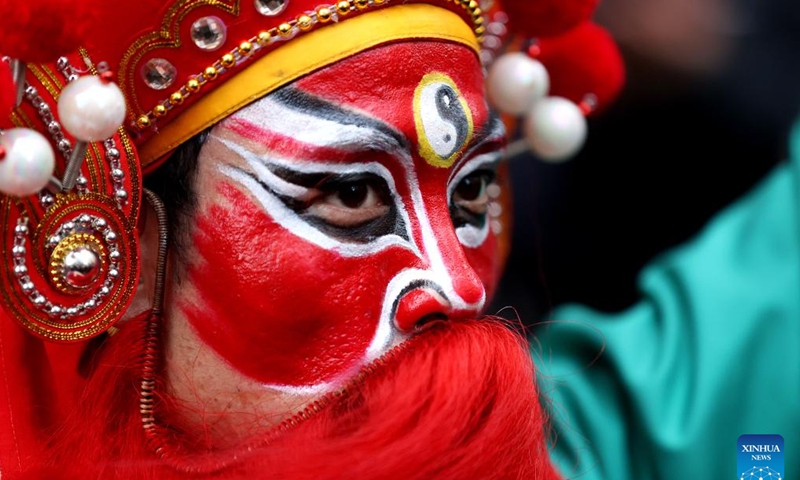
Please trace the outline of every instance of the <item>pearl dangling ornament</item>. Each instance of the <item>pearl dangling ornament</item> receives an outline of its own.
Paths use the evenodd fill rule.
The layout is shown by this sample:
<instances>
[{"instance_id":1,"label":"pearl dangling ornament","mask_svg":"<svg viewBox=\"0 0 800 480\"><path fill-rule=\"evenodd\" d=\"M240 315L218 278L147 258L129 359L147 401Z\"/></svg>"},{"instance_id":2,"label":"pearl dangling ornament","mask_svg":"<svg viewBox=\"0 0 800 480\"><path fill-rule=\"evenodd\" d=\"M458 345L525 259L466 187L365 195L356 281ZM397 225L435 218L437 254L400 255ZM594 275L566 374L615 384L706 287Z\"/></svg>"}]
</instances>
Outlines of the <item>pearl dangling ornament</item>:
<instances>
[{"instance_id":1,"label":"pearl dangling ornament","mask_svg":"<svg viewBox=\"0 0 800 480\"><path fill-rule=\"evenodd\" d=\"M0 192L11 196L23 197L35 194L46 187L53 174L55 163L55 157L52 147L46 138L35 130L23 128L16 128L5 131L0 137L0 146L4 151L4 155L0 160Z\"/></svg>"},{"instance_id":2,"label":"pearl dangling ornament","mask_svg":"<svg viewBox=\"0 0 800 480\"><path fill-rule=\"evenodd\" d=\"M534 153L543 160L551 162L559 162L564 161L575 155L584 144L587 133L587 121L581 109L574 103L564 98L558 97L547 97L536 102L526 119L524 131L527 142Z\"/></svg>"},{"instance_id":3,"label":"pearl dangling ornament","mask_svg":"<svg viewBox=\"0 0 800 480\"><path fill-rule=\"evenodd\" d=\"M104 140L112 136L123 123L125 116L125 99L120 89L116 84L98 76L84 76L68 84L62 92L58 101L58 114L64 128L78 140L84 142L92 142Z\"/></svg>"},{"instance_id":4,"label":"pearl dangling ornament","mask_svg":"<svg viewBox=\"0 0 800 480\"><path fill-rule=\"evenodd\" d=\"M487 92L490 100L501 112L518 116L527 112L532 105L548 93L550 86L549 74L543 64L523 53L518 52L502 55L490 68L487 81Z\"/></svg>"}]
</instances>

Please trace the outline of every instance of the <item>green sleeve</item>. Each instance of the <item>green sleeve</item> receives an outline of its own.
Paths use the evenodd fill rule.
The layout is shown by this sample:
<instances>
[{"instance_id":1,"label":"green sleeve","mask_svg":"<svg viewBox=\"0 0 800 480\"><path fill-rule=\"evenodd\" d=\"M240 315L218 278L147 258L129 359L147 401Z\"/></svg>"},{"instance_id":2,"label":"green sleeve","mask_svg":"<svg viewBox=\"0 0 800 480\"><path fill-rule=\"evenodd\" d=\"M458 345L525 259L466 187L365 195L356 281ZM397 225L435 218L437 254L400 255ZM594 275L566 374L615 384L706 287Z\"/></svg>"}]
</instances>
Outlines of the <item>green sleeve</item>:
<instances>
[{"instance_id":1,"label":"green sleeve","mask_svg":"<svg viewBox=\"0 0 800 480\"><path fill-rule=\"evenodd\" d=\"M795 129L792 161L779 167L746 196L717 216L694 241L655 260L640 276L641 302L623 313L606 314L571 305L553 312L552 322L535 331L533 353L540 370L541 388L554 425L553 457L565 477L584 480L699 479L736 479L736 441L741 434L781 434L785 440L786 471L795 479L800 471L800 240L798 218L798 179L800 175L800 128Z\"/></svg>"}]
</instances>

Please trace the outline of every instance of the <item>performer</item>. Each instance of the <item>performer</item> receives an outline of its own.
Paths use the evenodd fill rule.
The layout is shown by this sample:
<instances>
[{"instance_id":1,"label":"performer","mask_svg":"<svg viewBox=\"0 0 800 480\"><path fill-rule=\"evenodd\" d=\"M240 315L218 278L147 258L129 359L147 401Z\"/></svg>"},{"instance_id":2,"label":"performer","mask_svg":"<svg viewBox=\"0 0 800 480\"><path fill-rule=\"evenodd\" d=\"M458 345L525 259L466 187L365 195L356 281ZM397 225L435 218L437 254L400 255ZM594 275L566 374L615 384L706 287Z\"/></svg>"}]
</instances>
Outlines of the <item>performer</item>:
<instances>
[{"instance_id":1,"label":"performer","mask_svg":"<svg viewBox=\"0 0 800 480\"><path fill-rule=\"evenodd\" d=\"M634 480L645 473L652 478L750 478L753 472L737 471L737 440L741 435L771 434L784 436L785 471L763 474L764 478L783 478L800 467L800 462L792 450L800 440L800 411L796 397L800 386L800 321L800 257L800 241L798 225L798 174L800 170L800 128L794 128L790 158L745 196L717 215L693 241L659 257L643 271L639 283L643 300L619 315L604 313L573 305L555 310L554 321L536 333L542 349L532 350L542 374L542 389L549 396L553 423L558 439L552 457L567 478Z\"/></svg>"},{"instance_id":2,"label":"performer","mask_svg":"<svg viewBox=\"0 0 800 480\"><path fill-rule=\"evenodd\" d=\"M487 89L502 114L524 115L527 143L544 158L561 159L579 149L585 135L585 115L611 101L623 81L617 52L607 35L587 21L596 2L525 2L507 15L472 1L345 0L331 5L304 0L177 0L127 4L3 4L4 101L11 113L0 137L0 225L3 229L1 286L4 313L0 321L0 470L3 479L28 478L559 478L547 457L546 423L538 405L532 365L522 338L498 321L480 318L501 272L509 225L503 167L505 125L486 103L484 70L499 54L510 26L543 38L526 52L505 55L491 67Z\"/></svg>"}]
</instances>

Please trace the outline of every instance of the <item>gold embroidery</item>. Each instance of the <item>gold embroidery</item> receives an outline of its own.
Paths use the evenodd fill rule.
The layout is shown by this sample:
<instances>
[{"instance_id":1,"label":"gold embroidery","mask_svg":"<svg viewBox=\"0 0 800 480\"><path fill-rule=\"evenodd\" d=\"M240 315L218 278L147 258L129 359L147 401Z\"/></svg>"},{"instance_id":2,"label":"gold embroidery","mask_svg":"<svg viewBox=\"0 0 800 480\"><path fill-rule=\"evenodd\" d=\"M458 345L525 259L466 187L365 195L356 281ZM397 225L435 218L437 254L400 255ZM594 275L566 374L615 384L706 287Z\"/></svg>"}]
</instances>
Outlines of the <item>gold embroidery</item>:
<instances>
[{"instance_id":1,"label":"gold embroidery","mask_svg":"<svg viewBox=\"0 0 800 480\"><path fill-rule=\"evenodd\" d=\"M202 72L190 77L188 81L166 99L159 102L146 113L133 114L133 110L143 112L135 90L135 67L145 53L161 47L180 48L181 42L177 35L179 24L175 26L174 41L170 38L171 32L166 26L168 22L163 23L161 31L152 33L136 42L126 53L120 66L120 82L126 82L124 91L130 93L134 109L128 110L129 121L141 130L148 128L158 120L167 116L174 106L183 103L184 99L199 92L205 84L240 66L242 60L251 56L259 50L279 41L288 41L329 22L327 15L320 16L319 11L331 12L336 11L342 16L357 11L365 11L372 7L381 7L389 3L389 0L374 0L370 2L353 0L344 0L335 4L319 6L315 10L316 14L313 18L307 14L303 14L294 19L272 28L264 29L215 61ZM475 0L439 0L459 5L470 14L473 22L473 29L478 40L481 40L485 31L483 13ZM172 103L171 98L180 96L180 103ZM248 48L243 52L241 46L246 44ZM238 0L234 12L238 15ZM178 14L171 10L171 18ZM237 60L231 64L231 55ZM180 23L187 10L178 20ZM123 78L123 70L128 71ZM169 39L160 41L159 38ZM214 71L209 75L205 74Z\"/></svg>"},{"instance_id":2,"label":"gold embroidery","mask_svg":"<svg viewBox=\"0 0 800 480\"><path fill-rule=\"evenodd\" d=\"M40 66L29 64L28 68L42 85L45 89L56 102L61 91L61 87L53 84L48 76L42 69Z\"/></svg>"},{"instance_id":3,"label":"gold embroidery","mask_svg":"<svg viewBox=\"0 0 800 480\"><path fill-rule=\"evenodd\" d=\"M40 65L43 71L51 80L58 92L62 91L66 84L66 80L62 75L58 74L54 71L47 65Z\"/></svg>"},{"instance_id":4,"label":"gold embroidery","mask_svg":"<svg viewBox=\"0 0 800 480\"><path fill-rule=\"evenodd\" d=\"M123 55L118 72L119 83L126 97L133 106L128 113L130 120L134 119L133 111L140 111L144 110L140 105L136 92L135 81L136 67L143 56L150 51L160 48L179 48L182 44L179 34L181 21L193 10L203 6L211 6L216 7L227 13L238 16L240 0L180 0L171 7L163 19L159 30L146 35L136 40Z\"/></svg>"}]
</instances>

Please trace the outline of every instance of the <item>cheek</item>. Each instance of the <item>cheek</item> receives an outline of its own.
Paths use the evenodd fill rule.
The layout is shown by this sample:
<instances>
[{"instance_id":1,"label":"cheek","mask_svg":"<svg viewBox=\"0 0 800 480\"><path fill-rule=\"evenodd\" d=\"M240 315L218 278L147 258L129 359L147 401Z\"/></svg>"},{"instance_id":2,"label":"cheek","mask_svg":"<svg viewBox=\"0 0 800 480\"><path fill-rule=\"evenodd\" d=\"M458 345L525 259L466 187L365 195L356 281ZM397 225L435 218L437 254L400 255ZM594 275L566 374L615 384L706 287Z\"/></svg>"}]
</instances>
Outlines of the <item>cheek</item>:
<instances>
[{"instance_id":1,"label":"cheek","mask_svg":"<svg viewBox=\"0 0 800 480\"><path fill-rule=\"evenodd\" d=\"M199 219L194 239L199 259L189 268L189 277L198 294L195 302L184 301L181 308L201 338L236 369L261 382L274 385L305 386L332 380L362 363L367 349L375 334L388 281L411 262L410 254L400 249L390 249L366 258L346 258L310 243L286 231L236 188L222 183L218 190L226 203L211 206Z\"/></svg>"},{"instance_id":2,"label":"cheek","mask_svg":"<svg viewBox=\"0 0 800 480\"><path fill-rule=\"evenodd\" d=\"M486 305L490 302L496 290L502 271L502 264L500 256L498 254L498 241L497 236L490 231L484 243L476 248L471 248L463 247L467 261L480 279L485 289L486 295Z\"/></svg>"},{"instance_id":3,"label":"cheek","mask_svg":"<svg viewBox=\"0 0 800 480\"><path fill-rule=\"evenodd\" d=\"M486 290L486 304L490 303L501 279L510 248L511 234L511 227L513 223L513 214L510 184L507 164L501 164L497 173L497 182L487 192L490 198L486 220L488 231L485 241L475 248L463 246L466 259L481 280Z\"/></svg>"},{"instance_id":4,"label":"cheek","mask_svg":"<svg viewBox=\"0 0 800 480\"><path fill-rule=\"evenodd\" d=\"M487 293L487 303L490 301L500 281L511 246L511 228L513 224L513 217L512 200L508 164L502 164L498 172L498 179L497 184L499 188L496 195L491 197L490 212L487 220L490 225L490 231L486 241L482 246L467 254L470 262L478 272L486 287Z\"/></svg>"}]
</instances>

